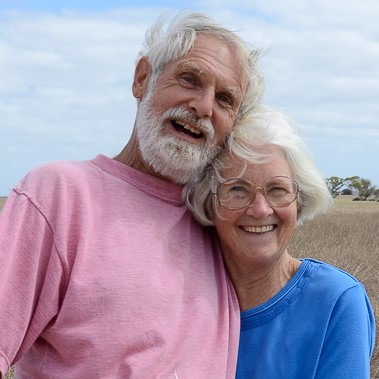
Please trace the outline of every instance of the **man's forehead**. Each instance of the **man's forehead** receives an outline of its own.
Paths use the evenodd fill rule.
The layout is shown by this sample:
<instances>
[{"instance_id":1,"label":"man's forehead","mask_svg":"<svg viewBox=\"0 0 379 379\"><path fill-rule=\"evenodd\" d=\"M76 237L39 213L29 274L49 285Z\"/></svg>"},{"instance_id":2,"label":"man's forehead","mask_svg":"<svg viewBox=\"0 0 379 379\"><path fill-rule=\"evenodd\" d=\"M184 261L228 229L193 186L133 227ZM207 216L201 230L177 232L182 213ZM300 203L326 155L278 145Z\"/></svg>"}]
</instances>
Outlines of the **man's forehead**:
<instances>
[{"instance_id":1,"label":"man's forehead","mask_svg":"<svg viewBox=\"0 0 379 379\"><path fill-rule=\"evenodd\" d=\"M182 60L178 62L177 67L178 70L189 70L194 72L199 75L205 74L204 73L204 67L193 59L194 58L186 57L182 57Z\"/></svg>"}]
</instances>

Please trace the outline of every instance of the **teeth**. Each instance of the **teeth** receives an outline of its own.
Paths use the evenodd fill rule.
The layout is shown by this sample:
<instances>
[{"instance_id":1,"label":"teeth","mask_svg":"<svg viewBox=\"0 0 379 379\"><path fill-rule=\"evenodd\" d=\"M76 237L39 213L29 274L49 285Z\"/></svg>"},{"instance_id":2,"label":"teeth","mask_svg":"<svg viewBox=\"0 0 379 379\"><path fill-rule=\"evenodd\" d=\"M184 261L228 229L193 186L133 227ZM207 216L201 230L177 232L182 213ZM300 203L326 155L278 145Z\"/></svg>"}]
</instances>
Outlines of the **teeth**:
<instances>
[{"instance_id":1,"label":"teeth","mask_svg":"<svg viewBox=\"0 0 379 379\"><path fill-rule=\"evenodd\" d=\"M247 226L243 227L244 230L250 233L266 233L274 229L273 225L266 225L268 226L257 227Z\"/></svg>"},{"instance_id":2,"label":"teeth","mask_svg":"<svg viewBox=\"0 0 379 379\"><path fill-rule=\"evenodd\" d=\"M199 136L202 132L199 130L192 127L191 126L178 121L177 120L177 124L181 125L184 129L189 130L190 132Z\"/></svg>"}]
</instances>

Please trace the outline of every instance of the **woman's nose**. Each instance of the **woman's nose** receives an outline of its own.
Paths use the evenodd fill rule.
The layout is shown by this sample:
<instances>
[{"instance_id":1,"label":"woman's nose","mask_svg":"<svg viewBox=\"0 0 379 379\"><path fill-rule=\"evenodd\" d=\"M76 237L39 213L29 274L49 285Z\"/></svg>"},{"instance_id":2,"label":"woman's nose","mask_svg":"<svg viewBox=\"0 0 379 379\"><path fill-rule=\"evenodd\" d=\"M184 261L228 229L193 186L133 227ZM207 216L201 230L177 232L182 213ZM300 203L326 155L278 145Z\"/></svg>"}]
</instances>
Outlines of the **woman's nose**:
<instances>
[{"instance_id":1,"label":"woman's nose","mask_svg":"<svg viewBox=\"0 0 379 379\"><path fill-rule=\"evenodd\" d=\"M256 192L253 200L246 209L246 214L252 216L256 218L263 218L267 217L273 213L273 208L266 200L262 192Z\"/></svg>"}]
</instances>

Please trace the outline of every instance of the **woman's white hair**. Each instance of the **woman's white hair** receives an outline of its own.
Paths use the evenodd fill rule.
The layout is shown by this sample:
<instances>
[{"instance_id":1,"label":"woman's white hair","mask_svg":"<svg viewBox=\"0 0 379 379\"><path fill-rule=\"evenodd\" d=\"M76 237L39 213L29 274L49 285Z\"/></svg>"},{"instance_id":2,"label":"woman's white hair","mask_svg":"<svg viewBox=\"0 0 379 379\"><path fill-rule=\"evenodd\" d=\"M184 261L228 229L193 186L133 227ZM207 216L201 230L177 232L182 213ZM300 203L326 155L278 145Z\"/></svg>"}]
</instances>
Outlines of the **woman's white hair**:
<instances>
[{"instance_id":1,"label":"woman's white hair","mask_svg":"<svg viewBox=\"0 0 379 379\"><path fill-rule=\"evenodd\" d=\"M150 85L152 85L167 63L174 61L187 54L194 44L199 34L207 34L219 38L234 50L240 61L241 67L247 78L247 84L246 91L237 118L242 119L251 109L256 104L260 101L264 90L264 84L262 74L257 62L259 55L259 51L255 49L251 50L247 47L246 43L234 32L225 28L209 17L201 13L195 12L181 11L169 24L163 15L158 20L146 33L144 48L140 53L138 57L146 56L151 66L152 72L152 77Z\"/></svg>"},{"instance_id":2,"label":"woman's white hair","mask_svg":"<svg viewBox=\"0 0 379 379\"><path fill-rule=\"evenodd\" d=\"M299 125L278 111L262 106L257 106L252 113L241 122L236 124L231 134L223 147L223 151L229 151L233 158L246 162L256 164L266 163L271 157L261 152L263 146L272 145L279 147L284 153L291 171L293 179L297 181L301 189L298 200L298 226L306 220L310 220L319 214L325 213L332 204L332 199L324 178L316 167L307 147L299 135ZM202 225L214 225L213 218L216 211L216 199L213 195L216 191L218 184L225 180L221 175L225 166L232 163L225 159L225 153L221 152L207 168L198 180L189 184L185 187L183 195L187 205Z\"/></svg>"}]
</instances>

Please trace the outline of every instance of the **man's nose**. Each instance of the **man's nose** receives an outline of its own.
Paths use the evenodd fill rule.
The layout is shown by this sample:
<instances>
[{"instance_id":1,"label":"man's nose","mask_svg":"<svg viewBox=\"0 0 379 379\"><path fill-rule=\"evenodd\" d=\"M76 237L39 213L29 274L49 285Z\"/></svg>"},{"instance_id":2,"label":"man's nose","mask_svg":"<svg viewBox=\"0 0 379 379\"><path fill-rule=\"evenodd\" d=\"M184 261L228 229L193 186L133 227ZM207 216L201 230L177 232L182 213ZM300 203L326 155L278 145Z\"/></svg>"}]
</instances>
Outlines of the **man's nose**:
<instances>
[{"instance_id":1,"label":"man's nose","mask_svg":"<svg viewBox=\"0 0 379 379\"><path fill-rule=\"evenodd\" d=\"M205 88L198 91L194 94L192 99L189 103L189 107L196 112L196 115L200 118L206 117L211 118L213 114L213 110L215 103L215 93L213 89L209 88Z\"/></svg>"}]
</instances>

